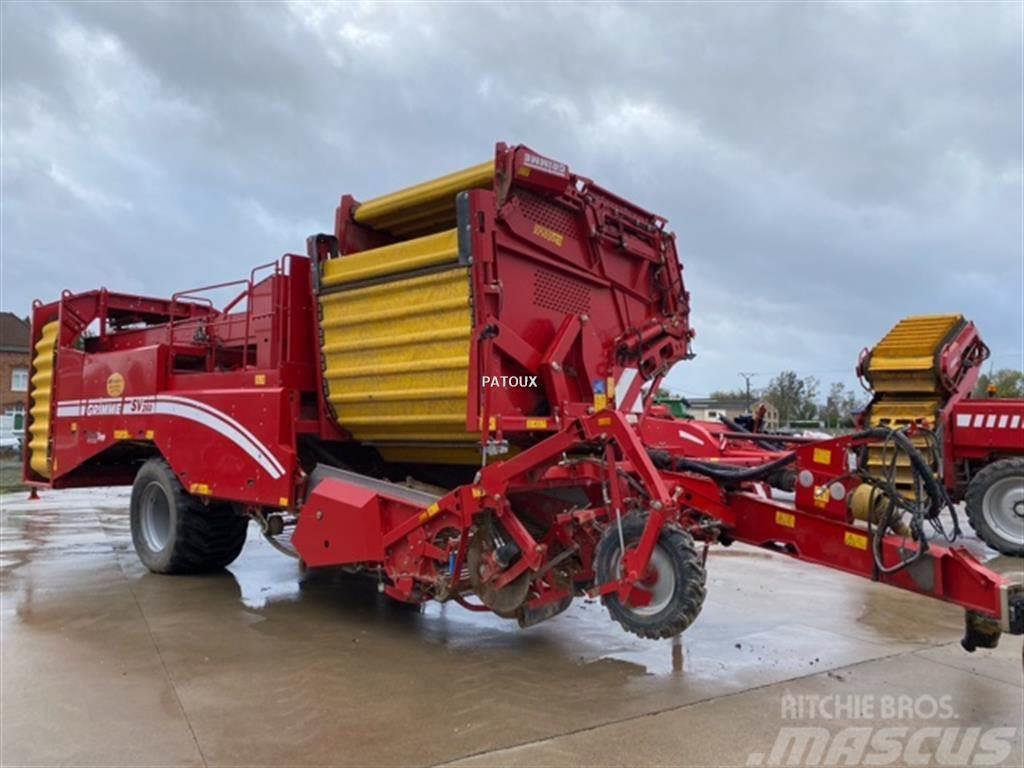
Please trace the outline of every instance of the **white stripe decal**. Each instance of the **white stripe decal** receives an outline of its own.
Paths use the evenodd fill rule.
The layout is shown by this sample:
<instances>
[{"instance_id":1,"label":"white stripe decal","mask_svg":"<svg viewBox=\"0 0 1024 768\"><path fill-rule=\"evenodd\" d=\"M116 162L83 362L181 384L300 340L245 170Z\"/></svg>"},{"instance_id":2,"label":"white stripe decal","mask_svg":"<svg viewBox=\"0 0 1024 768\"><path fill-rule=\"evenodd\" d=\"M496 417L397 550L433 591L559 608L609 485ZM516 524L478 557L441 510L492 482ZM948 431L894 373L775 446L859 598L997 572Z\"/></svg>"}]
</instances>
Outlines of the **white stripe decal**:
<instances>
[{"instance_id":1,"label":"white stripe decal","mask_svg":"<svg viewBox=\"0 0 1024 768\"><path fill-rule=\"evenodd\" d=\"M232 442L253 459L274 479L281 477L285 471L278 459L257 437L231 417L207 404L176 396L160 396L137 398L99 398L81 401L59 401L56 405L56 416L64 418L91 415L133 416L138 415L157 414L178 417L204 425ZM133 406L141 409L137 411L129 410ZM122 403L127 403L128 407L122 408Z\"/></svg>"},{"instance_id":2,"label":"white stripe decal","mask_svg":"<svg viewBox=\"0 0 1024 768\"><path fill-rule=\"evenodd\" d=\"M971 414L957 414L956 421L956 426L961 427L969 427L971 420Z\"/></svg>"},{"instance_id":3,"label":"white stripe decal","mask_svg":"<svg viewBox=\"0 0 1024 768\"><path fill-rule=\"evenodd\" d=\"M1021 415L1013 415L1010 422L1010 429L1016 429L1020 423L1021 419Z\"/></svg>"},{"instance_id":4,"label":"white stripe decal","mask_svg":"<svg viewBox=\"0 0 1024 768\"><path fill-rule=\"evenodd\" d=\"M619 409L625 412L633 409L631 407L636 398L636 394L630 397L630 390L638 372L637 368L626 367L622 371L615 385L615 395Z\"/></svg>"},{"instance_id":5,"label":"white stripe decal","mask_svg":"<svg viewBox=\"0 0 1024 768\"><path fill-rule=\"evenodd\" d=\"M1005 428L1008 420L1008 416L1004 414L999 417L998 428Z\"/></svg>"},{"instance_id":6,"label":"white stripe decal","mask_svg":"<svg viewBox=\"0 0 1024 768\"><path fill-rule=\"evenodd\" d=\"M977 414L975 417L973 426L976 428L980 428L983 424L984 420L984 414Z\"/></svg>"},{"instance_id":7,"label":"white stripe decal","mask_svg":"<svg viewBox=\"0 0 1024 768\"><path fill-rule=\"evenodd\" d=\"M686 432L682 430L678 430L678 434L680 438L690 441L699 445L704 445L704 441L697 437Z\"/></svg>"},{"instance_id":8,"label":"white stripe decal","mask_svg":"<svg viewBox=\"0 0 1024 768\"><path fill-rule=\"evenodd\" d=\"M232 417L217 409L203 402L175 396L157 396L157 402L174 402L193 407L203 411L213 417L226 422L251 441L257 448L261 448L281 474L284 472L284 468L272 453L266 449L255 435Z\"/></svg>"},{"instance_id":9,"label":"white stripe decal","mask_svg":"<svg viewBox=\"0 0 1024 768\"><path fill-rule=\"evenodd\" d=\"M989 414L987 417L986 425L985 423L986 428L990 428L994 427L996 420L996 414Z\"/></svg>"},{"instance_id":10,"label":"white stripe decal","mask_svg":"<svg viewBox=\"0 0 1024 768\"><path fill-rule=\"evenodd\" d=\"M252 442L225 420L190 405L158 398L155 404L154 413L158 414L175 416L201 424L217 432L234 443L257 462L274 479L279 478L283 473L278 467L276 460L269 451L261 450L262 444Z\"/></svg>"}]
</instances>

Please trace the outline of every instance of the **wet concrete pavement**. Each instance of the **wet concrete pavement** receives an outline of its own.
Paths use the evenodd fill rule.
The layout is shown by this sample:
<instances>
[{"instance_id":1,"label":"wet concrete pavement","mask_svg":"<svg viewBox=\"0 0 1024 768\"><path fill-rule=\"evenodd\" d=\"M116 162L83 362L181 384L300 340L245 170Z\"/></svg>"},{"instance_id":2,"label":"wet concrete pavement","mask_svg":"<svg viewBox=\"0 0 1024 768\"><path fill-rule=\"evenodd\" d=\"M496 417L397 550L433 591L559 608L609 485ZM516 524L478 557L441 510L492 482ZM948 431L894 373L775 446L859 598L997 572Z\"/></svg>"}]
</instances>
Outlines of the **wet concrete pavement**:
<instances>
[{"instance_id":1,"label":"wet concrete pavement","mask_svg":"<svg viewBox=\"0 0 1024 768\"><path fill-rule=\"evenodd\" d=\"M623 633L597 602L579 601L564 615L527 631L491 616L434 604L418 611L379 597L373 583L338 575L299 576L297 565L252 533L243 554L226 573L204 577L162 577L147 573L132 551L127 518L127 491L44 492L42 500L28 503L21 494L3 497L0 579L2 659L0 765L406 766L431 765L748 765L771 751L781 728L792 724L828 727L892 725L892 718L783 719L791 697L904 697L915 702L949 697L956 717L936 718L921 710L900 715L899 725L1015 730L999 763L1021 766L1024 707L1021 638L1004 638L1000 649L967 655L959 647L963 613L954 607L742 546L713 552L709 562L709 598L696 625L675 641L645 641ZM1019 561L1003 560L1000 568L1020 570Z\"/></svg>"}]
</instances>

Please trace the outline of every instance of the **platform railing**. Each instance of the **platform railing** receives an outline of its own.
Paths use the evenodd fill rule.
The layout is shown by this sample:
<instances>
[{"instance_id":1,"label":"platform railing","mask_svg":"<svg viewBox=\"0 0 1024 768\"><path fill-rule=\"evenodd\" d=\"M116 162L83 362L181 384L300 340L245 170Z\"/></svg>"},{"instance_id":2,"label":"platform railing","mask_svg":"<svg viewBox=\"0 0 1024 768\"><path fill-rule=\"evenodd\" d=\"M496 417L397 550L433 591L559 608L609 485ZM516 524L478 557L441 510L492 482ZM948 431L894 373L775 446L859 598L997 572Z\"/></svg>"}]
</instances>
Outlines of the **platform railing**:
<instances>
[{"instance_id":1,"label":"platform railing","mask_svg":"<svg viewBox=\"0 0 1024 768\"><path fill-rule=\"evenodd\" d=\"M277 277L283 274L284 260L275 260L257 266L252 269L248 278L195 287L174 293L171 298L172 302L187 300L208 305L214 317L226 317L238 308L241 302L245 301L244 335L242 341L242 370L250 369L250 342L252 338L253 310L253 297L254 287L257 283L257 274L269 269L273 270L270 277ZM232 287L243 286L242 290L221 309L217 311L210 298L201 294ZM280 280L272 281L271 312L276 314L282 307ZM173 346L175 342L174 334L175 324L173 316L168 323L168 342Z\"/></svg>"}]
</instances>

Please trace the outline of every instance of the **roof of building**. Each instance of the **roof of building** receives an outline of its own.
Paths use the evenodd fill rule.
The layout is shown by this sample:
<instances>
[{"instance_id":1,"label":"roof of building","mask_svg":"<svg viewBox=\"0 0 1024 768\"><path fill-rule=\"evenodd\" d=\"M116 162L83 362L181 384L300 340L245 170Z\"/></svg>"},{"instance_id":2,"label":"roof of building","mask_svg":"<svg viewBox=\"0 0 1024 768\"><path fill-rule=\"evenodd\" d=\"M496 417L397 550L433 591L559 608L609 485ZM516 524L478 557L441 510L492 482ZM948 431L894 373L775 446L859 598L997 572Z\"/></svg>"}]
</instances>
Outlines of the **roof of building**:
<instances>
[{"instance_id":1,"label":"roof of building","mask_svg":"<svg viewBox=\"0 0 1024 768\"><path fill-rule=\"evenodd\" d=\"M31 345L31 329L29 323L10 312L0 312L0 351L11 352L28 352Z\"/></svg>"},{"instance_id":2,"label":"roof of building","mask_svg":"<svg viewBox=\"0 0 1024 768\"><path fill-rule=\"evenodd\" d=\"M735 410L745 410L747 407L747 402L745 398L740 399L732 398L689 398L690 405L695 408L713 408ZM755 398L752 402L756 402Z\"/></svg>"}]
</instances>

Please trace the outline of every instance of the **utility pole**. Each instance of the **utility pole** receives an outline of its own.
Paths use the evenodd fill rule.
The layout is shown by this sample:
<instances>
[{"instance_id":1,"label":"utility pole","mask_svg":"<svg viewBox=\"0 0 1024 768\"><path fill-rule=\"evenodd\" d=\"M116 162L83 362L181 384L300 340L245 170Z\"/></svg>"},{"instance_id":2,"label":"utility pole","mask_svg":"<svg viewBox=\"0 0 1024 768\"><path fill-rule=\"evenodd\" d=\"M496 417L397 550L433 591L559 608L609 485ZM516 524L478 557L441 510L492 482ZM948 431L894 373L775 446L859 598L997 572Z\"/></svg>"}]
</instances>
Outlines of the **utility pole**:
<instances>
[{"instance_id":1,"label":"utility pole","mask_svg":"<svg viewBox=\"0 0 1024 768\"><path fill-rule=\"evenodd\" d=\"M739 372L739 375L745 379L746 391L746 406L747 412L751 412L752 406L751 383L751 379L759 374L752 372Z\"/></svg>"}]
</instances>

